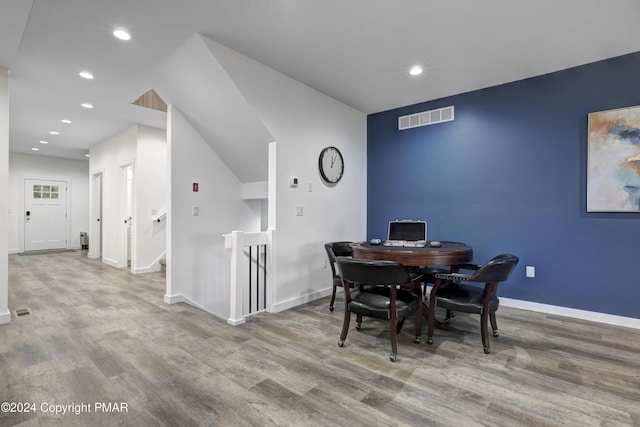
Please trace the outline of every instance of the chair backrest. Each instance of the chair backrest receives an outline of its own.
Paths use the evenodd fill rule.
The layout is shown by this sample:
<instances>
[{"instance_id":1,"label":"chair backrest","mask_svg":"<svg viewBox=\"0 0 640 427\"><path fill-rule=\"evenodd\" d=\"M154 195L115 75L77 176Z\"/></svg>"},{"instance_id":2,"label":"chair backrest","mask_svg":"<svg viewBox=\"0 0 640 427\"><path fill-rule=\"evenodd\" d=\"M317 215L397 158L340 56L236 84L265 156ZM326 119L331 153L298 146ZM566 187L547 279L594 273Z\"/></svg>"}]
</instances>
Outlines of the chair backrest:
<instances>
[{"instance_id":1,"label":"chair backrest","mask_svg":"<svg viewBox=\"0 0 640 427\"><path fill-rule=\"evenodd\" d=\"M340 279L336 264L336 258L339 256L352 256L352 251L351 244L354 242L346 241L340 241L336 242L329 242L324 245L329 259L330 267L335 281Z\"/></svg>"},{"instance_id":2,"label":"chair backrest","mask_svg":"<svg viewBox=\"0 0 640 427\"><path fill-rule=\"evenodd\" d=\"M519 261L517 256L509 254L501 254L496 256L477 270L469 280L469 281L489 283L497 283L506 281Z\"/></svg>"},{"instance_id":3,"label":"chair backrest","mask_svg":"<svg viewBox=\"0 0 640 427\"><path fill-rule=\"evenodd\" d=\"M329 242L324 245L329 259L331 263L336 263L336 257L343 256L352 256L352 251L351 244L354 242L346 241L340 241L338 242Z\"/></svg>"},{"instance_id":4,"label":"chair backrest","mask_svg":"<svg viewBox=\"0 0 640 427\"><path fill-rule=\"evenodd\" d=\"M344 280L358 284L375 285L402 285L410 282L410 276L404 267L399 262L379 260L371 261L355 259L347 257L337 257L337 262L341 276Z\"/></svg>"}]
</instances>

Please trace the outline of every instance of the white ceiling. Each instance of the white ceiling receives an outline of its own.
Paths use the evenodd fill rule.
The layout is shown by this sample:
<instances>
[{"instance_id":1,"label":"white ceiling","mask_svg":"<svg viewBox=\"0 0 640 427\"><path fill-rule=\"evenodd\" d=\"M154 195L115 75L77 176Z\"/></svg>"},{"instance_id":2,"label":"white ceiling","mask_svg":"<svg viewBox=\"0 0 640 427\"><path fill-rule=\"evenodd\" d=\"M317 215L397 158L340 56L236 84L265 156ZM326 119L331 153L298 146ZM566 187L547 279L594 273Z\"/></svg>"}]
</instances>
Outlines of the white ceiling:
<instances>
[{"instance_id":1,"label":"white ceiling","mask_svg":"<svg viewBox=\"0 0 640 427\"><path fill-rule=\"evenodd\" d=\"M41 148L38 154L81 159L90 147L137 123L164 128L165 114L129 104L149 88L148 75L160 61L195 33L200 33L367 114L530 77L640 50L640 0L548 0L526 1L500 0L321 0L32 0L0 0L0 68L10 69L10 151L32 153L31 147ZM118 41L110 34L116 25L129 29L134 38L128 42ZM409 66L420 63L426 72L416 78L408 75ZM89 82L78 77L78 71L91 70L97 78ZM80 108L82 101L96 105L94 111ZM194 84L187 76L173 76L183 80L185 85ZM69 126L60 122L64 117L74 121ZM42 138L51 142L46 146L38 143ZM60 131L58 136L48 135L50 130Z\"/></svg>"}]
</instances>

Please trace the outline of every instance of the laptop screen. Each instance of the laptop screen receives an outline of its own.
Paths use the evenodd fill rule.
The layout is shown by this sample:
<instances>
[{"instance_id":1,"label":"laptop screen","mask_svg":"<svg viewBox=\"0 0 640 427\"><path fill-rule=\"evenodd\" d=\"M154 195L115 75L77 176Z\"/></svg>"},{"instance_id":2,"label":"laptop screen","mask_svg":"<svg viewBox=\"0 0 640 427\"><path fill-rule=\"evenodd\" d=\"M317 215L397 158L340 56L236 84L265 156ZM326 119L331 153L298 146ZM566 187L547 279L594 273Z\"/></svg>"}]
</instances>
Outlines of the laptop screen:
<instances>
[{"instance_id":1,"label":"laptop screen","mask_svg":"<svg viewBox=\"0 0 640 427\"><path fill-rule=\"evenodd\" d=\"M388 240L402 240L409 241L426 240L427 230L427 225L425 221L389 221Z\"/></svg>"}]
</instances>

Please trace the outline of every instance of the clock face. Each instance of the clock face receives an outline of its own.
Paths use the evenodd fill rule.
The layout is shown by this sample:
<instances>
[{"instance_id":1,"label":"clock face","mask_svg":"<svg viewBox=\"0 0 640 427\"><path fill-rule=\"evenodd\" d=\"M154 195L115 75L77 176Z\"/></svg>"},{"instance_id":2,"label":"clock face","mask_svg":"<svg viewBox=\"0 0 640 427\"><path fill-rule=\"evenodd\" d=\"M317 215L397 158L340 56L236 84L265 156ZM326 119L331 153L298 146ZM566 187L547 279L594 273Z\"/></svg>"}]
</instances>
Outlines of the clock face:
<instances>
[{"instance_id":1,"label":"clock face","mask_svg":"<svg viewBox=\"0 0 640 427\"><path fill-rule=\"evenodd\" d=\"M336 147L331 146L323 149L320 154L319 161L319 170L323 180L329 183L335 184L342 178L344 170L344 164L342 155Z\"/></svg>"}]
</instances>

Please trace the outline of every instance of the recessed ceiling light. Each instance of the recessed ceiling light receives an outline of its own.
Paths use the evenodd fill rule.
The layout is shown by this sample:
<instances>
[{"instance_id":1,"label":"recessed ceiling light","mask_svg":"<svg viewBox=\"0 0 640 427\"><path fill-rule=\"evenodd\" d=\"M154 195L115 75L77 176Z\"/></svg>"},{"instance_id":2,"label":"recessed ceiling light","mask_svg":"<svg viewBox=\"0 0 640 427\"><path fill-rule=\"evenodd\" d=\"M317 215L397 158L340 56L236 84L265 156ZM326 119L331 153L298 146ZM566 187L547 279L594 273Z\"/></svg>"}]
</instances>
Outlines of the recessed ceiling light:
<instances>
[{"instance_id":1,"label":"recessed ceiling light","mask_svg":"<svg viewBox=\"0 0 640 427\"><path fill-rule=\"evenodd\" d=\"M116 29L113 33L113 35L117 38L121 40L127 41L131 39L131 36L126 30L122 29Z\"/></svg>"},{"instance_id":2,"label":"recessed ceiling light","mask_svg":"<svg viewBox=\"0 0 640 427\"><path fill-rule=\"evenodd\" d=\"M85 103L81 104L82 107L88 109L92 109L95 107L92 104L88 103Z\"/></svg>"},{"instance_id":3,"label":"recessed ceiling light","mask_svg":"<svg viewBox=\"0 0 640 427\"><path fill-rule=\"evenodd\" d=\"M30 149L33 151L39 151L39 148L33 147Z\"/></svg>"},{"instance_id":4,"label":"recessed ceiling light","mask_svg":"<svg viewBox=\"0 0 640 427\"><path fill-rule=\"evenodd\" d=\"M414 76L416 76L422 74L423 70L421 66L417 65L416 65L412 67L411 68L409 71L410 74Z\"/></svg>"},{"instance_id":5,"label":"recessed ceiling light","mask_svg":"<svg viewBox=\"0 0 640 427\"><path fill-rule=\"evenodd\" d=\"M85 154L85 157L89 158L90 156L90 154Z\"/></svg>"},{"instance_id":6,"label":"recessed ceiling light","mask_svg":"<svg viewBox=\"0 0 640 427\"><path fill-rule=\"evenodd\" d=\"M94 79L94 75L90 72L88 71L83 71L79 73L79 76L86 79Z\"/></svg>"},{"instance_id":7,"label":"recessed ceiling light","mask_svg":"<svg viewBox=\"0 0 640 427\"><path fill-rule=\"evenodd\" d=\"M58 135L61 134L57 131L50 131L49 134L54 135Z\"/></svg>"},{"instance_id":8,"label":"recessed ceiling light","mask_svg":"<svg viewBox=\"0 0 640 427\"><path fill-rule=\"evenodd\" d=\"M48 144L48 141L42 140L40 140L39 143L42 144Z\"/></svg>"},{"instance_id":9,"label":"recessed ceiling light","mask_svg":"<svg viewBox=\"0 0 640 427\"><path fill-rule=\"evenodd\" d=\"M62 119L61 122L65 124L71 124L72 122L71 120L67 119Z\"/></svg>"}]
</instances>

